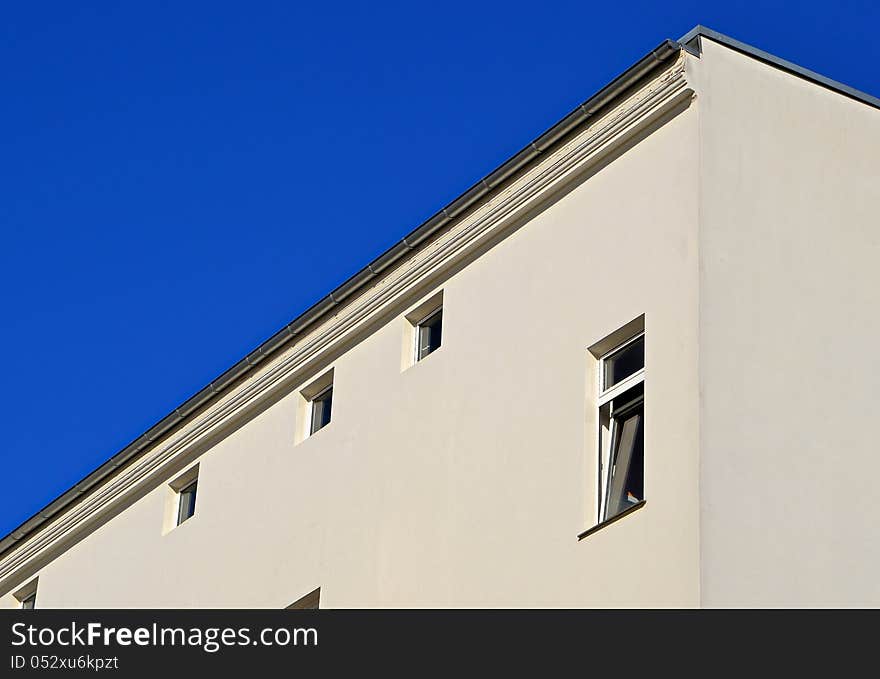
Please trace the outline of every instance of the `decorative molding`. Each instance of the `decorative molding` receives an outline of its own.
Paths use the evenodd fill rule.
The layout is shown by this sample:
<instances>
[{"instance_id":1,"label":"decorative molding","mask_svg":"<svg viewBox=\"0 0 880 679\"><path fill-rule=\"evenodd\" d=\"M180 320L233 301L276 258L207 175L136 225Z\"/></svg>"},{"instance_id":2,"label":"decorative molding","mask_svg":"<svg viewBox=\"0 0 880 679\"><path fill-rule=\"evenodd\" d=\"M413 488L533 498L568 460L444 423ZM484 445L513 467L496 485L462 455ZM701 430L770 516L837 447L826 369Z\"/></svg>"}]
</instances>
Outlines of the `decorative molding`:
<instances>
[{"instance_id":1,"label":"decorative molding","mask_svg":"<svg viewBox=\"0 0 880 679\"><path fill-rule=\"evenodd\" d=\"M0 591L5 591L46 564L73 541L96 529L116 508L156 483L156 477L171 476L173 466L224 428L242 420L261 405L297 380L308 379L307 370L339 347L355 339L388 310L404 302L413 289L442 275L446 270L515 223L517 219L564 187L568 182L600 161L603 157L679 107L686 107L693 94L685 75L685 54L675 63L598 120L577 133L452 226L432 243L414 254L333 316L310 332L216 402L165 438L81 501L34 533L0 560Z\"/></svg>"}]
</instances>

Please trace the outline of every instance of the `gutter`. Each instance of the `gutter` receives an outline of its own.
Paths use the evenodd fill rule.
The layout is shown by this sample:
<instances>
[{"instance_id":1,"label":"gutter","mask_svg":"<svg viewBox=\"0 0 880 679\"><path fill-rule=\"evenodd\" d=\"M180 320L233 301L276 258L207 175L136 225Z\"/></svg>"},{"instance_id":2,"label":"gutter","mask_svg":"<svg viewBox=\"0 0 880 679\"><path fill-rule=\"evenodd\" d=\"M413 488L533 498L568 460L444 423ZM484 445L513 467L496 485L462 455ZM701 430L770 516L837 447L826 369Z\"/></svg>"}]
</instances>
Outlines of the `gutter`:
<instances>
[{"instance_id":1,"label":"gutter","mask_svg":"<svg viewBox=\"0 0 880 679\"><path fill-rule=\"evenodd\" d=\"M427 242L494 190L552 148L562 139L604 111L613 101L678 56L683 47L678 41L666 40L491 173L480 180L356 274L351 277L170 413L71 488L0 540L0 558L41 528L45 523L80 501L99 484L129 464L150 446L171 432L300 335L409 254Z\"/></svg>"}]
</instances>

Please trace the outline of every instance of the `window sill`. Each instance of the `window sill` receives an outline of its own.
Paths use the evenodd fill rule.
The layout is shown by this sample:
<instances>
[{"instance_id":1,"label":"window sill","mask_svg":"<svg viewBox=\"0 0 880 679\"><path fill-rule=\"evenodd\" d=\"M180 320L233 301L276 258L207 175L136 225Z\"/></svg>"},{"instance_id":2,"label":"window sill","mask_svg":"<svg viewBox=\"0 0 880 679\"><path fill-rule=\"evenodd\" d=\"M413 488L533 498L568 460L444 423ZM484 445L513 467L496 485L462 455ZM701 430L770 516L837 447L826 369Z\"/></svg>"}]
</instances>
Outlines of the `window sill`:
<instances>
[{"instance_id":1,"label":"window sill","mask_svg":"<svg viewBox=\"0 0 880 679\"><path fill-rule=\"evenodd\" d=\"M605 527L633 513L645 505L647 501L643 500L610 518L604 521L583 532L578 535L578 541L583 539Z\"/></svg>"}]
</instances>

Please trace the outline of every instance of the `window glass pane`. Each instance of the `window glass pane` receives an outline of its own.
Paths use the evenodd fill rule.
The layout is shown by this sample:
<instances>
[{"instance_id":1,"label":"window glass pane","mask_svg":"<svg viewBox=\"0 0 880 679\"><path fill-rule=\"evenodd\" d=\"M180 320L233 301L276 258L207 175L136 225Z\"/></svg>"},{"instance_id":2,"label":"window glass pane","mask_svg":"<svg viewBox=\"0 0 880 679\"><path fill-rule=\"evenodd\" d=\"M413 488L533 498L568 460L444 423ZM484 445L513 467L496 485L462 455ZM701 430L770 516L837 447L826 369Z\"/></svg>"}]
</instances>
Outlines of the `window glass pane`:
<instances>
[{"instance_id":1,"label":"window glass pane","mask_svg":"<svg viewBox=\"0 0 880 679\"><path fill-rule=\"evenodd\" d=\"M644 337L642 337L610 355L604 359L604 384L603 389L607 389L640 370L644 367Z\"/></svg>"},{"instance_id":2,"label":"window glass pane","mask_svg":"<svg viewBox=\"0 0 880 679\"><path fill-rule=\"evenodd\" d=\"M332 402L332 387L331 387L314 398L312 402L312 410L311 433L314 433L328 424L331 418Z\"/></svg>"},{"instance_id":3,"label":"window glass pane","mask_svg":"<svg viewBox=\"0 0 880 679\"><path fill-rule=\"evenodd\" d=\"M623 393L619 395L611 401L611 417L615 418L633 406L644 400L644 384L640 383L628 389Z\"/></svg>"},{"instance_id":4,"label":"window glass pane","mask_svg":"<svg viewBox=\"0 0 880 679\"><path fill-rule=\"evenodd\" d=\"M34 609L35 605L36 593L35 593L28 596L21 601L21 609Z\"/></svg>"},{"instance_id":5,"label":"window glass pane","mask_svg":"<svg viewBox=\"0 0 880 679\"><path fill-rule=\"evenodd\" d=\"M194 513L196 497L197 481L193 483L181 490L179 494L179 502L178 525L192 516Z\"/></svg>"},{"instance_id":6,"label":"window glass pane","mask_svg":"<svg viewBox=\"0 0 880 679\"><path fill-rule=\"evenodd\" d=\"M420 323L418 329L418 359L420 360L440 347L441 343L442 325L442 308Z\"/></svg>"},{"instance_id":7,"label":"window glass pane","mask_svg":"<svg viewBox=\"0 0 880 679\"><path fill-rule=\"evenodd\" d=\"M624 411L619 415L613 418L612 451L610 479L605 518L610 518L644 499L644 477L643 402Z\"/></svg>"}]
</instances>

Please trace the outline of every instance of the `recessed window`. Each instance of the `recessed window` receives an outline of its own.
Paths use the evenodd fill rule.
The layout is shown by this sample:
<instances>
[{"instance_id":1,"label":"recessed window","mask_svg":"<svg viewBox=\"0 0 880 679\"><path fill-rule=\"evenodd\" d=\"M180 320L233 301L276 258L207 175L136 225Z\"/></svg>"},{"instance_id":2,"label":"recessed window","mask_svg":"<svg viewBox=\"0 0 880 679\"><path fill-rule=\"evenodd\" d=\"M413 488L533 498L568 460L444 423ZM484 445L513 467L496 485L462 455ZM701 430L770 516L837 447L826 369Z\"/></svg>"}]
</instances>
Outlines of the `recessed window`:
<instances>
[{"instance_id":1,"label":"recessed window","mask_svg":"<svg viewBox=\"0 0 880 679\"><path fill-rule=\"evenodd\" d=\"M178 526L190 519L195 515L199 477L199 464L196 463L181 473L168 484L166 492L165 516L163 523L163 534L170 532Z\"/></svg>"},{"instance_id":2,"label":"recessed window","mask_svg":"<svg viewBox=\"0 0 880 679\"><path fill-rule=\"evenodd\" d=\"M37 579L34 579L14 593L13 595L18 602L20 609L25 610L35 609L37 593Z\"/></svg>"},{"instance_id":3,"label":"recessed window","mask_svg":"<svg viewBox=\"0 0 880 679\"><path fill-rule=\"evenodd\" d=\"M599 397L599 420L601 428L600 459L600 510L599 521L605 521L644 501L644 349L645 337L643 333L616 347L601 357L602 386Z\"/></svg>"},{"instance_id":4,"label":"recessed window","mask_svg":"<svg viewBox=\"0 0 880 679\"><path fill-rule=\"evenodd\" d=\"M310 434L313 434L328 424L331 419L333 388L331 385L313 398L311 402L311 413Z\"/></svg>"},{"instance_id":5,"label":"recessed window","mask_svg":"<svg viewBox=\"0 0 880 679\"><path fill-rule=\"evenodd\" d=\"M442 289L421 300L404 314L403 343L401 366L402 371L406 370L435 352L441 347L443 336L444 304L444 294Z\"/></svg>"},{"instance_id":6,"label":"recessed window","mask_svg":"<svg viewBox=\"0 0 880 679\"><path fill-rule=\"evenodd\" d=\"M179 491L177 523L179 525L194 515L195 511L197 489L198 481L196 480L190 483Z\"/></svg>"},{"instance_id":7,"label":"recessed window","mask_svg":"<svg viewBox=\"0 0 880 679\"><path fill-rule=\"evenodd\" d=\"M334 402L334 369L332 368L313 380L299 391L295 431L295 443L300 443L329 425L331 421Z\"/></svg>"},{"instance_id":8,"label":"recessed window","mask_svg":"<svg viewBox=\"0 0 880 679\"><path fill-rule=\"evenodd\" d=\"M645 417L644 406L645 384L645 343L644 316L636 319L591 347L590 352L597 358L597 397L599 433L598 442L598 511L597 520L600 524L643 504L645 499Z\"/></svg>"},{"instance_id":9,"label":"recessed window","mask_svg":"<svg viewBox=\"0 0 880 679\"><path fill-rule=\"evenodd\" d=\"M417 340L416 355L416 361L421 360L436 350L441 346L442 334L442 326L443 312L442 307L435 310L417 324L416 331Z\"/></svg>"}]
</instances>

